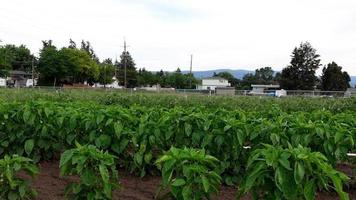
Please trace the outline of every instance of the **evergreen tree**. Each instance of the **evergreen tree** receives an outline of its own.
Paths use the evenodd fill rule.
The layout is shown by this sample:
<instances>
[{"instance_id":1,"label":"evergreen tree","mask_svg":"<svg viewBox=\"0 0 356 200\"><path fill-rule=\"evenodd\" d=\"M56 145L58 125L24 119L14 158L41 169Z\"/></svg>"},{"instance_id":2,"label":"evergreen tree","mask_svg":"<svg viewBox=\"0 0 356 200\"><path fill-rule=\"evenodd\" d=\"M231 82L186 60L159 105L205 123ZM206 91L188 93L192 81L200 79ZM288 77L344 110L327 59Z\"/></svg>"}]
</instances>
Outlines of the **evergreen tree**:
<instances>
[{"instance_id":1,"label":"evergreen tree","mask_svg":"<svg viewBox=\"0 0 356 200\"><path fill-rule=\"evenodd\" d=\"M306 42L300 44L299 48L295 48L292 53L291 65L283 69L282 72L280 82L281 88L285 89L294 90L309 90L313 89L316 84L317 78L315 75L315 71L319 68L320 64L320 58L319 60L320 55L317 54L315 49L311 45L310 43Z\"/></svg>"},{"instance_id":2,"label":"evergreen tree","mask_svg":"<svg viewBox=\"0 0 356 200\"><path fill-rule=\"evenodd\" d=\"M350 87L349 83L351 79L347 72L342 72L342 67L337 65L335 62L331 62L327 66L323 68L322 72L321 81L321 86L322 90L327 91L346 91L348 87Z\"/></svg>"},{"instance_id":3,"label":"evergreen tree","mask_svg":"<svg viewBox=\"0 0 356 200\"><path fill-rule=\"evenodd\" d=\"M98 63L99 63L99 58L97 57L91 44L89 41L86 41L82 40L81 43L81 50L83 50L88 53L93 60Z\"/></svg>"},{"instance_id":4,"label":"evergreen tree","mask_svg":"<svg viewBox=\"0 0 356 200\"><path fill-rule=\"evenodd\" d=\"M70 43L68 47L69 48L74 49L78 48L76 46L76 44L71 38L70 40L69 44Z\"/></svg>"},{"instance_id":5,"label":"evergreen tree","mask_svg":"<svg viewBox=\"0 0 356 200\"><path fill-rule=\"evenodd\" d=\"M118 68L118 77L120 85L121 85L125 86L125 63L126 65L126 85L127 88L131 88L137 86L137 72L135 67L135 63L131 56L129 52L123 52L120 57L120 62Z\"/></svg>"}]
</instances>

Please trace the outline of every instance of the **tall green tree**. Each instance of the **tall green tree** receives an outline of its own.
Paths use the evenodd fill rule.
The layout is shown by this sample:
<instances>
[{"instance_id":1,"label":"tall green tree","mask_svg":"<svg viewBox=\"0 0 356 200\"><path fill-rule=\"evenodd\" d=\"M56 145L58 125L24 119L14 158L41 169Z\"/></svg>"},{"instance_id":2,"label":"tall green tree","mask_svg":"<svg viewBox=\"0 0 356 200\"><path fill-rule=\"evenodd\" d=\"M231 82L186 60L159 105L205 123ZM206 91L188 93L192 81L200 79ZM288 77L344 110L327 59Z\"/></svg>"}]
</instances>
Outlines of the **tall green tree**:
<instances>
[{"instance_id":1,"label":"tall green tree","mask_svg":"<svg viewBox=\"0 0 356 200\"><path fill-rule=\"evenodd\" d=\"M65 77L68 73L68 69L64 66L61 59L60 58L59 52L55 46L53 45L51 40L47 40L49 41L42 41L43 45L42 49L40 51L40 56L37 70L40 74L39 79L39 84L42 85L52 85L56 86L61 83L61 79Z\"/></svg>"},{"instance_id":2,"label":"tall green tree","mask_svg":"<svg viewBox=\"0 0 356 200\"><path fill-rule=\"evenodd\" d=\"M311 45L310 43L306 42L305 43L301 43L299 47L294 49L292 53L291 65L283 69L282 72L280 82L281 88L285 89L294 90L309 90L313 89L316 84L317 78L314 72L319 68L320 64L320 58L319 60L320 55L317 54L315 49Z\"/></svg>"},{"instance_id":3,"label":"tall green tree","mask_svg":"<svg viewBox=\"0 0 356 200\"><path fill-rule=\"evenodd\" d=\"M264 68L256 69L255 73L255 77L257 82L257 84L272 84L274 81L274 72L271 67L262 67Z\"/></svg>"},{"instance_id":4,"label":"tall green tree","mask_svg":"<svg viewBox=\"0 0 356 200\"><path fill-rule=\"evenodd\" d=\"M187 78L182 74L180 68L177 68L177 70L175 72L167 74L166 83L168 87L173 87L179 89L183 89L187 88L188 82Z\"/></svg>"},{"instance_id":5,"label":"tall green tree","mask_svg":"<svg viewBox=\"0 0 356 200\"><path fill-rule=\"evenodd\" d=\"M0 71L3 71L4 74L8 72L10 70L19 70L27 72L31 72L32 70L32 61L35 65L36 59L34 56L30 51L25 45L16 46L11 44L9 44L4 46L0 46Z\"/></svg>"},{"instance_id":6,"label":"tall green tree","mask_svg":"<svg viewBox=\"0 0 356 200\"><path fill-rule=\"evenodd\" d=\"M342 72L342 67L337 65L335 62L331 62L327 66L323 68L322 72L321 81L321 86L322 90L327 91L345 91L350 85L349 83L351 79L347 72L343 71Z\"/></svg>"},{"instance_id":7,"label":"tall green tree","mask_svg":"<svg viewBox=\"0 0 356 200\"><path fill-rule=\"evenodd\" d=\"M94 49L89 41L86 41L82 40L81 43L81 47L80 49L88 53L93 60L98 63L99 63L99 59L95 53ZM70 46L72 46L71 44Z\"/></svg>"},{"instance_id":8,"label":"tall green tree","mask_svg":"<svg viewBox=\"0 0 356 200\"><path fill-rule=\"evenodd\" d=\"M6 77L11 69L11 63L14 58L13 54L12 53L8 51L8 49L2 46L0 46L0 77Z\"/></svg>"},{"instance_id":9,"label":"tall green tree","mask_svg":"<svg viewBox=\"0 0 356 200\"><path fill-rule=\"evenodd\" d=\"M120 61L118 67L118 78L120 85L126 86L125 85L125 64L126 66L126 83L128 88L131 88L137 86L137 73L134 60L133 59L128 51L124 52L123 52L120 57Z\"/></svg>"},{"instance_id":10,"label":"tall green tree","mask_svg":"<svg viewBox=\"0 0 356 200\"><path fill-rule=\"evenodd\" d=\"M139 86L151 86L159 83L158 78L154 73L153 73L149 71L145 70L145 68L141 69L139 69L137 77L137 82Z\"/></svg>"},{"instance_id":11,"label":"tall green tree","mask_svg":"<svg viewBox=\"0 0 356 200\"><path fill-rule=\"evenodd\" d=\"M100 71L98 82L101 84L105 85L110 84L114 81L113 78L115 76L115 72L116 68L112 62L113 61L109 58L107 59L105 59L100 65L99 71Z\"/></svg>"},{"instance_id":12,"label":"tall green tree","mask_svg":"<svg viewBox=\"0 0 356 200\"><path fill-rule=\"evenodd\" d=\"M93 59L90 56L86 51L74 48L62 48L59 52L59 56L58 60L62 65L62 67L66 69L67 74L66 72L65 76L71 80L70 82L75 83L83 83L86 81L92 83L99 78L99 64Z\"/></svg>"}]
</instances>

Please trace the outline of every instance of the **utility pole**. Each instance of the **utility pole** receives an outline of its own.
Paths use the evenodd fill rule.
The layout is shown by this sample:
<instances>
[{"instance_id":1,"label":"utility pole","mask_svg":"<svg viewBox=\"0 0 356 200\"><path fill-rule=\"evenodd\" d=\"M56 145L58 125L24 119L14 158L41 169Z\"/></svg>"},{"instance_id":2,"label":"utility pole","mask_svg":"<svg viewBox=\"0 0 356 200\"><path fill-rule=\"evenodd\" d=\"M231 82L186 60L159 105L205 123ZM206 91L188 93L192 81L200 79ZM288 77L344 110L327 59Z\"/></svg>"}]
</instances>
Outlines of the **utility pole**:
<instances>
[{"instance_id":1,"label":"utility pole","mask_svg":"<svg viewBox=\"0 0 356 200\"><path fill-rule=\"evenodd\" d=\"M34 87L34 57L32 57L32 87Z\"/></svg>"},{"instance_id":2,"label":"utility pole","mask_svg":"<svg viewBox=\"0 0 356 200\"><path fill-rule=\"evenodd\" d=\"M190 78L189 76L190 82L190 88L192 88L192 78L193 74L192 73L192 68L193 56L191 53L190 67Z\"/></svg>"},{"instance_id":3,"label":"utility pole","mask_svg":"<svg viewBox=\"0 0 356 200\"><path fill-rule=\"evenodd\" d=\"M126 89L127 87L127 73L126 58L127 54L126 47L126 41L124 38L124 85Z\"/></svg>"}]
</instances>

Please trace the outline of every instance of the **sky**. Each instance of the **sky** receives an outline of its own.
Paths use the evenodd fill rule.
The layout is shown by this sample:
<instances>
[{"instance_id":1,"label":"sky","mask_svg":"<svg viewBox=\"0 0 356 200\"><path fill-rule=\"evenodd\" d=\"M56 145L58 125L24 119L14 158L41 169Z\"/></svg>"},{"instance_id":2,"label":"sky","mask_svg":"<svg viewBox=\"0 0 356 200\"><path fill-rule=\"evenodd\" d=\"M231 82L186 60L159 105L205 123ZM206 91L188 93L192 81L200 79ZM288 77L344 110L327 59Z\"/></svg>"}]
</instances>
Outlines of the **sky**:
<instances>
[{"instance_id":1,"label":"sky","mask_svg":"<svg viewBox=\"0 0 356 200\"><path fill-rule=\"evenodd\" d=\"M42 40L52 40L57 47L68 46L70 37L79 44L82 39L90 41L100 59L109 58L114 59L120 55L123 50L123 40L126 39L129 51L137 64L136 68L143 68L153 71L163 70L172 71L179 67L183 70L189 70L190 57L193 53L193 71L216 69L242 69L253 70L257 68L269 66L278 71L285 67L289 64L292 50L302 42L306 41L310 42L320 55L323 65L333 61L337 63L351 75L356 75L356 0L350 0L207 0L29 0L0 0L0 44L24 44L37 55L42 45Z\"/></svg>"}]
</instances>

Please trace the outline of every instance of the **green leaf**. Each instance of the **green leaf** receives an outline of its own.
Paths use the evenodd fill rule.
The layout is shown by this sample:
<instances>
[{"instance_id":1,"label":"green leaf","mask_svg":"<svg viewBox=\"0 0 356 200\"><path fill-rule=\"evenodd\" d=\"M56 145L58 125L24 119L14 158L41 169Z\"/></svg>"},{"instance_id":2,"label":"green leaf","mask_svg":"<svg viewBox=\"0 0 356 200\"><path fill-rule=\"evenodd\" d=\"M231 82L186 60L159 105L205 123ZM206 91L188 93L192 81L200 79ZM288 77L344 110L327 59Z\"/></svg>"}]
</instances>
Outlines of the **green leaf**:
<instances>
[{"instance_id":1,"label":"green leaf","mask_svg":"<svg viewBox=\"0 0 356 200\"><path fill-rule=\"evenodd\" d=\"M64 152L63 152L60 159L60 163L59 167L61 168L63 165L67 164L68 161L72 159L73 154L74 150L68 150Z\"/></svg>"},{"instance_id":2,"label":"green leaf","mask_svg":"<svg viewBox=\"0 0 356 200\"><path fill-rule=\"evenodd\" d=\"M100 174L104 183L109 183L109 174L108 170L105 165L101 164L100 163L99 168Z\"/></svg>"},{"instance_id":3,"label":"green leaf","mask_svg":"<svg viewBox=\"0 0 356 200\"><path fill-rule=\"evenodd\" d=\"M21 184L18 189L20 197L23 198L25 196L26 192L26 186L23 184Z\"/></svg>"},{"instance_id":4,"label":"green leaf","mask_svg":"<svg viewBox=\"0 0 356 200\"><path fill-rule=\"evenodd\" d=\"M101 114L100 113L97 117L96 122L98 126L102 121L103 121L105 116Z\"/></svg>"},{"instance_id":5,"label":"green leaf","mask_svg":"<svg viewBox=\"0 0 356 200\"><path fill-rule=\"evenodd\" d=\"M303 189L305 199L308 200L314 200L315 198L316 190L316 186L313 180L308 180L310 181L307 181L304 187L304 191Z\"/></svg>"},{"instance_id":6,"label":"green leaf","mask_svg":"<svg viewBox=\"0 0 356 200\"><path fill-rule=\"evenodd\" d=\"M30 139L26 141L24 147L26 154L28 155L32 152L34 145L34 140L32 139Z\"/></svg>"},{"instance_id":7,"label":"green leaf","mask_svg":"<svg viewBox=\"0 0 356 200\"><path fill-rule=\"evenodd\" d=\"M296 162L295 164L294 171L294 177L295 181L297 184L301 183L304 177L305 171L304 167L300 162Z\"/></svg>"},{"instance_id":8,"label":"green leaf","mask_svg":"<svg viewBox=\"0 0 356 200\"><path fill-rule=\"evenodd\" d=\"M10 191L8 194L8 200L18 200L19 198L18 199L19 195L13 191Z\"/></svg>"},{"instance_id":9,"label":"green leaf","mask_svg":"<svg viewBox=\"0 0 356 200\"><path fill-rule=\"evenodd\" d=\"M188 185L184 186L184 187L182 191L182 195L184 200L190 200L192 199L192 195L193 193L192 188Z\"/></svg>"},{"instance_id":10,"label":"green leaf","mask_svg":"<svg viewBox=\"0 0 356 200\"><path fill-rule=\"evenodd\" d=\"M185 134L188 136L190 136L192 132L192 128L191 123L190 125L187 121L184 125L185 125Z\"/></svg>"},{"instance_id":11,"label":"green leaf","mask_svg":"<svg viewBox=\"0 0 356 200\"><path fill-rule=\"evenodd\" d=\"M185 185L186 181L183 179L180 178L175 180L174 181L172 184L172 186L177 187L179 187Z\"/></svg>"},{"instance_id":12,"label":"green leaf","mask_svg":"<svg viewBox=\"0 0 356 200\"><path fill-rule=\"evenodd\" d=\"M109 135L103 134L99 136L95 141L96 146L104 148L110 147L109 146L111 142L111 137Z\"/></svg>"},{"instance_id":13,"label":"green leaf","mask_svg":"<svg viewBox=\"0 0 356 200\"><path fill-rule=\"evenodd\" d=\"M205 193L208 193L210 185L209 181L206 176L202 176L202 181Z\"/></svg>"}]
</instances>

